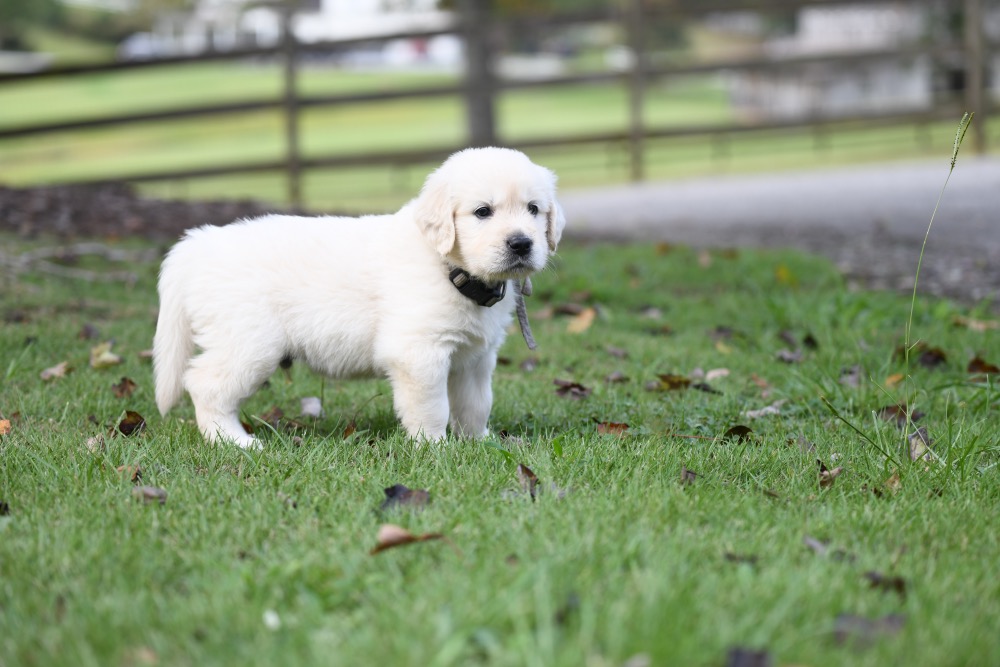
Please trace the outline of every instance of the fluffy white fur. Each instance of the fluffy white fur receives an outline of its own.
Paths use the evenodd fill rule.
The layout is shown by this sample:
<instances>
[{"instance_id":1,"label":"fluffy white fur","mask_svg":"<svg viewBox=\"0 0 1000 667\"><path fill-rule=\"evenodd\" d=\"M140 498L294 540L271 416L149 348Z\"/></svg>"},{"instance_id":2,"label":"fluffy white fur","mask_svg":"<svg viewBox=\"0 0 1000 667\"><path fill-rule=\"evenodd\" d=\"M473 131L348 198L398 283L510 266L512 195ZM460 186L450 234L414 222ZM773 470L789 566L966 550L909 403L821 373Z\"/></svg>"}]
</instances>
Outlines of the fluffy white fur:
<instances>
[{"instance_id":1,"label":"fluffy white fur","mask_svg":"<svg viewBox=\"0 0 1000 667\"><path fill-rule=\"evenodd\" d=\"M206 226L190 230L164 259L159 280L160 311L153 345L156 401L163 415L188 391L192 399L200 430L209 441L228 440L245 447L255 443L238 422L239 406L271 375L285 356L302 361L314 370L334 378L381 376L391 381L396 412L410 437L433 439L444 438L449 422L456 435L484 436L492 404L491 376L516 303L511 284L504 299L492 307L481 307L461 294L447 279L450 268L460 267L487 283L521 279L543 268L559 241L565 222L555 198L555 175L510 149L486 148L457 152L428 177L419 195L395 214L354 218L273 215L220 227ZM481 218L485 206L492 214Z\"/></svg>"}]
</instances>

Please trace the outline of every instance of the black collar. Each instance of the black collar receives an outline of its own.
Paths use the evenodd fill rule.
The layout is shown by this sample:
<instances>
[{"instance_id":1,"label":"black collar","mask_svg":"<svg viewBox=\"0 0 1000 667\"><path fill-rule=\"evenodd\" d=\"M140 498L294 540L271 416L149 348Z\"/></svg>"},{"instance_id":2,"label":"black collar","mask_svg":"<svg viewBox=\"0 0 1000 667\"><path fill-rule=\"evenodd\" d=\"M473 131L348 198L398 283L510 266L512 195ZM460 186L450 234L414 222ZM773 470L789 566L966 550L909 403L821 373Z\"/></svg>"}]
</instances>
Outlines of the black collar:
<instances>
[{"instance_id":1,"label":"black collar","mask_svg":"<svg viewBox=\"0 0 1000 667\"><path fill-rule=\"evenodd\" d=\"M504 281L491 285L471 276L468 272L461 268L453 268L449 274L449 279L461 294L480 305L486 307L491 307L503 299L506 291L506 281Z\"/></svg>"}]
</instances>

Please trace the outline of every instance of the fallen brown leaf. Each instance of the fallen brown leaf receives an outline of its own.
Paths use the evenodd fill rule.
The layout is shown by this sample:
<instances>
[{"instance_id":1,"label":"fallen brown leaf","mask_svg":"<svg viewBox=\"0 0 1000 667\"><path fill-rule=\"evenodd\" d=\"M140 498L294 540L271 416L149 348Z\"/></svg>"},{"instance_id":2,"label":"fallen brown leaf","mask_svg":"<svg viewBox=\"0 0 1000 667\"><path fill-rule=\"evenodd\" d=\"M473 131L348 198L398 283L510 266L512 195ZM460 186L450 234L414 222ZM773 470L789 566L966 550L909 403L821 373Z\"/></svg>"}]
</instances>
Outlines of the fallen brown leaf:
<instances>
[{"instance_id":1,"label":"fallen brown leaf","mask_svg":"<svg viewBox=\"0 0 1000 667\"><path fill-rule=\"evenodd\" d=\"M136 482L140 481L142 476L140 465L121 465L116 468L117 472L122 479L127 481Z\"/></svg>"},{"instance_id":2,"label":"fallen brown leaf","mask_svg":"<svg viewBox=\"0 0 1000 667\"><path fill-rule=\"evenodd\" d=\"M725 663L725 667L772 667L773 663L773 659L767 650L741 647L732 647L728 649Z\"/></svg>"},{"instance_id":3,"label":"fallen brown leaf","mask_svg":"<svg viewBox=\"0 0 1000 667\"><path fill-rule=\"evenodd\" d=\"M6 419L0 419L0 437L9 434L12 430L12 426L10 420Z\"/></svg>"},{"instance_id":4,"label":"fallen brown leaf","mask_svg":"<svg viewBox=\"0 0 1000 667\"><path fill-rule=\"evenodd\" d=\"M84 323L76 336L82 340L94 340L100 337L99 331L97 327L90 323Z\"/></svg>"},{"instance_id":5,"label":"fallen brown leaf","mask_svg":"<svg viewBox=\"0 0 1000 667\"><path fill-rule=\"evenodd\" d=\"M986 361L977 355L968 363L967 372L974 377L970 378L976 382L985 382L990 374L995 376L1000 374L1000 367Z\"/></svg>"},{"instance_id":6,"label":"fallen brown leaf","mask_svg":"<svg viewBox=\"0 0 1000 667\"><path fill-rule=\"evenodd\" d=\"M647 389L653 391L668 391L683 390L690 387L691 381L688 377L676 374L671 374L657 374L658 381L652 382L647 385Z\"/></svg>"},{"instance_id":7,"label":"fallen brown leaf","mask_svg":"<svg viewBox=\"0 0 1000 667\"><path fill-rule=\"evenodd\" d=\"M261 421L269 425L273 428L277 429L281 421L285 416L283 411L280 407L276 406L256 417Z\"/></svg>"},{"instance_id":8,"label":"fallen brown leaf","mask_svg":"<svg viewBox=\"0 0 1000 667\"><path fill-rule=\"evenodd\" d=\"M132 395L137 387L136 383L128 377L122 377L119 383L112 385L112 391L117 398L126 398Z\"/></svg>"},{"instance_id":9,"label":"fallen brown leaf","mask_svg":"<svg viewBox=\"0 0 1000 667\"><path fill-rule=\"evenodd\" d=\"M90 353L90 366L95 369L102 369L122 363L122 358L111 351L114 342L108 341L91 348Z\"/></svg>"},{"instance_id":10,"label":"fallen brown leaf","mask_svg":"<svg viewBox=\"0 0 1000 667\"><path fill-rule=\"evenodd\" d=\"M864 573L864 578L869 581L871 588L880 590L884 592L895 592L901 599L905 600L907 591L906 590L907 584L905 579L899 576L885 575L876 571L871 571Z\"/></svg>"},{"instance_id":11,"label":"fallen brown leaf","mask_svg":"<svg viewBox=\"0 0 1000 667\"><path fill-rule=\"evenodd\" d=\"M819 467L819 486L822 488L830 488L833 484L835 480L843 471L843 467L839 466L830 470L821 460L817 459L817 463Z\"/></svg>"},{"instance_id":12,"label":"fallen brown leaf","mask_svg":"<svg viewBox=\"0 0 1000 667\"><path fill-rule=\"evenodd\" d=\"M624 383L629 381L629 378L625 374L620 371L614 371L605 377L605 382L610 384L613 383Z\"/></svg>"},{"instance_id":13,"label":"fallen brown leaf","mask_svg":"<svg viewBox=\"0 0 1000 667\"><path fill-rule=\"evenodd\" d=\"M995 330L1000 329L1000 320L980 320L959 316L954 319L955 325L967 328L973 331L980 332L985 332L989 330Z\"/></svg>"},{"instance_id":14,"label":"fallen brown leaf","mask_svg":"<svg viewBox=\"0 0 1000 667\"><path fill-rule=\"evenodd\" d=\"M427 541L444 539L444 535L440 533L428 533L420 535L414 535L402 527L392 524L384 524L379 527L376 546L369 551L370 555L374 555L391 548Z\"/></svg>"},{"instance_id":15,"label":"fallen brown leaf","mask_svg":"<svg viewBox=\"0 0 1000 667\"><path fill-rule=\"evenodd\" d=\"M598 434L609 435L624 435L628 430L630 426L626 423L602 422L598 422L596 426Z\"/></svg>"},{"instance_id":16,"label":"fallen brown leaf","mask_svg":"<svg viewBox=\"0 0 1000 667\"><path fill-rule=\"evenodd\" d=\"M144 419L139 413L130 410L125 412L125 415L116 428L117 431L126 437L143 433L146 427L146 423Z\"/></svg>"},{"instance_id":17,"label":"fallen brown leaf","mask_svg":"<svg viewBox=\"0 0 1000 667\"><path fill-rule=\"evenodd\" d=\"M894 423L900 428L904 428L907 423L908 410L906 404L891 404L877 410L877 415L882 419L888 422ZM924 416L923 412L915 410L909 414L909 421L914 422L918 421Z\"/></svg>"},{"instance_id":18,"label":"fallen brown leaf","mask_svg":"<svg viewBox=\"0 0 1000 667\"><path fill-rule=\"evenodd\" d=\"M586 387L581 384L574 382L556 379L552 382L557 386L556 393L562 397L578 400L588 397L592 393L592 389Z\"/></svg>"},{"instance_id":19,"label":"fallen brown leaf","mask_svg":"<svg viewBox=\"0 0 1000 667\"><path fill-rule=\"evenodd\" d=\"M930 460L934 459L930 447L932 441L927 430L926 426L921 426L908 436L909 454L911 462L919 459Z\"/></svg>"},{"instance_id":20,"label":"fallen brown leaf","mask_svg":"<svg viewBox=\"0 0 1000 667\"><path fill-rule=\"evenodd\" d=\"M841 370L839 379L839 383L845 386L853 388L857 388L861 385L862 377L862 369L860 365L855 365Z\"/></svg>"},{"instance_id":21,"label":"fallen brown leaf","mask_svg":"<svg viewBox=\"0 0 1000 667\"><path fill-rule=\"evenodd\" d=\"M539 363L539 359L536 357L529 357L520 363L519 366L520 369L525 372L530 372L534 371L537 367Z\"/></svg>"},{"instance_id":22,"label":"fallen brown leaf","mask_svg":"<svg viewBox=\"0 0 1000 667\"><path fill-rule=\"evenodd\" d=\"M890 614L881 618L870 619L865 617L847 614L838 615L835 621L834 636L836 643L841 644L852 642L856 645L861 647L871 644L877 639L898 634L905 624L906 616L899 614Z\"/></svg>"},{"instance_id":23,"label":"fallen brown leaf","mask_svg":"<svg viewBox=\"0 0 1000 667\"><path fill-rule=\"evenodd\" d=\"M785 363L792 364L801 362L803 358L802 352L798 350L794 351L787 349L781 349L775 355L778 360Z\"/></svg>"},{"instance_id":24,"label":"fallen brown leaf","mask_svg":"<svg viewBox=\"0 0 1000 667\"><path fill-rule=\"evenodd\" d=\"M395 485L384 489L386 498L381 505L379 509L383 512L402 507L403 508L420 509L427 505L431 499L428 491L423 489L410 489L404 485L400 484Z\"/></svg>"},{"instance_id":25,"label":"fallen brown leaf","mask_svg":"<svg viewBox=\"0 0 1000 667\"><path fill-rule=\"evenodd\" d=\"M742 413L742 415L750 419L756 419L767 416L777 415L781 415L781 408L787 401L787 399L781 399L763 408L756 410L749 410Z\"/></svg>"},{"instance_id":26,"label":"fallen brown leaf","mask_svg":"<svg viewBox=\"0 0 1000 667\"><path fill-rule=\"evenodd\" d=\"M571 334L579 334L584 332L591 327L596 317L596 310L590 306L584 309L568 323L566 331Z\"/></svg>"},{"instance_id":27,"label":"fallen brown leaf","mask_svg":"<svg viewBox=\"0 0 1000 667\"><path fill-rule=\"evenodd\" d=\"M610 345L605 346L605 351L610 355L620 359L624 359L628 357L628 352L624 349Z\"/></svg>"},{"instance_id":28,"label":"fallen brown leaf","mask_svg":"<svg viewBox=\"0 0 1000 667\"><path fill-rule=\"evenodd\" d=\"M523 464L519 463L517 467L517 476L523 492L530 495L533 502L536 498L537 486L539 480L533 471Z\"/></svg>"},{"instance_id":29,"label":"fallen brown leaf","mask_svg":"<svg viewBox=\"0 0 1000 667\"><path fill-rule=\"evenodd\" d=\"M72 370L67 361L64 361L42 371L41 370L40 377L43 381L48 381L57 378L63 377Z\"/></svg>"},{"instance_id":30,"label":"fallen brown leaf","mask_svg":"<svg viewBox=\"0 0 1000 667\"><path fill-rule=\"evenodd\" d=\"M682 485L689 485L694 483L699 475L700 474L688 469L682 465L680 479Z\"/></svg>"},{"instance_id":31,"label":"fallen brown leaf","mask_svg":"<svg viewBox=\"0 0 1000 667\"><path fill-rule=\"evenodd\" d=\"M753 430L744 425L739 424L733 426L726 431L723 435L723 440L735 440L738 442L743 442L752 440Z\"/></svg>"},{"instance_id":32,"label":"fallen brown leaf","mask_svg":"<svg viewBox=\"0 0 1000 667\"><path fill-rule=\"evenodd\" d=\"M150 486L139 486L132 489L132 496L138 500L140 500L145 504L157 503L161 505L165 505L167 498L167 492L162 488Z\"/></svg>"},{"instance_id":33,"label":"fallen brown leaf","mask_svg":"<svg viewBox=\"0 0 1000 667\"><path fill-rule=\"evenodd\" d=\"M893 388L899 384L905 377L905 375L901 373L896 373L888 375L884 382L885 387L889 389Z\"/></svg>"}]
</instances>

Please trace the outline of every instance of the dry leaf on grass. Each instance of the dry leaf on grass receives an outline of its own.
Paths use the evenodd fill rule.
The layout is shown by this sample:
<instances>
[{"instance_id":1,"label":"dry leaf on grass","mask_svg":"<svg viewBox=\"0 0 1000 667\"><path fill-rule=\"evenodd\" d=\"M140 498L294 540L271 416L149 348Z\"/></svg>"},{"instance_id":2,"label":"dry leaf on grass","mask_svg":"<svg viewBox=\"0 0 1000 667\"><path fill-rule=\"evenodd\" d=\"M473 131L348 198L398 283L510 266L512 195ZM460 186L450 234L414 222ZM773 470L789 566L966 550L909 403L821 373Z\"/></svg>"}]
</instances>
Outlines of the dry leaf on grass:
<instances>
[{"instance_id":1,"label":"dry leaf on grass","mask_svg":"<svg viewBox=\"0 0 1000 667\"><path fill-rule=\"evenodd\" d=\"M588 397L593 390L575 382L557 379L552 382L557 386L556 392L558 396L578 400Z\"/></svg>"},{"instance_id":2,"label":"dry leaf on grass","mask_svg":"<svg viewBox=\"0 0 1000 667\"><path fill-rule=\"evenodd\" d=\"M657 374L658 380L647 383L646 388L649 391L670 391L683 390L689 388L692 382L688 377L681 375L668 373L666 374Z\"/></svg>"},{"instance_id":3,"label":"dry leaf on grass","mask_svg":"<svg viewBox=\"0 0 1000 667\"><path fill-rule=\"evenodd\" d=\"M132 489L132 495L135 499L140 500L145 504L151 504L156 503L163 506L166 503L167 493L164 489L152 486L139 486Z\"/></svg>"},{"instance_id":4,"label":"dry leaf on grass","mask_svg":"<svg viewBox=\"0 0 1000 667\"><path fill-rule=\"evenodd\" d=\"M834 631L834 637L837 644L844 644L849 642L860 648L871 644L877 639L898 634L905 624L906 616L899 614L890 614L881 618L871 618L848 614L843 614L836 617Z\"/></svg>"},{"instance_id":5,"label":"dry leaf on grass","mask_svg":"<svg viewBox=\"0 0 1000 667\"><path fill-rule=\"evenodd\" d=\"M780 409L787 401L787 399L781 399L763 408L756 410L749 410L742 413L742 415L750 419L756 419L767 416L778 415L782 414Z\"/></svg>"},{"instance_id":6,"label":"dry leaf on grass","mask_svg":"<svg viewBox=\"0 0 1000 667\"><path fill-rule=\"evenodd\" d=\"M112 434L116 431L125 437L142 434L146 428L146 423L143 417L138 413L134 411L128 410L115 429Z\"/></svg>"},{"instance_id":7,"label":"dry leaf on grass","mask_svg":"<svg viewBox=\"0 0 1000 667\"><path fill-rule=\"evenodd\" d=\"M605 382L610 384L615 383L625 383L629 381L629 378L625 374L620 371L614 371L605 377Z\"/></svg>"},{"instance_id":8,"label":"dry leaf on grass","mask_svg":"<svg viewBox=\"0 0 1000 667\"><path fill-rule=\"evenodd\" d=\"M737 424L728 429L723 435L723 440L735 440L740 443L748 441L752 441L753 431L748 427L741 424Z\"/></svg>"},{"instance_id":9,"label":"dry leaf on grass","mask_svg":"<svg viewBox=\"0 0 1000 667\"><path fill-rule=\"evenodd\" d=\"M1000 374L1000 367L986 361L977 355L969 363L967 367L967 372L972 376L970 379L975 382L985 382L990 374L995 376Z\"/></svg>"},{"instance_id":10,"label":"dry leaf on grass","mask_svg":"<svg viewBox=\"0 0 1000 667\"><path fill-rule=\"evenodd\" d=\"M114 342L108 341L91 348L90 353L90 366L95 369L101 369L110 367L121 363L122 359L119 355L115 354L111 351Z\"/></svg>"},{"instance_id":11,"label":"dry leaf on grass","mask_svg":"<svg viewBox=\"0 0 1000 667\"><path fill-rule=\"evenodd\" d=\"M725 667L770 667L774 664L773 659L767 650L761 650L742 647L732 647L728 649L725 665Z\"/></svg>"},{"instance_id":12,"label":"dry leaf on grass","mask_svg":"<svg viewBox=\"0 0 1000 667\"><path fill-rule=\"evenodd\" d=\"M136 383L131 379L127 377L122 377L119 383L111 385L111 387L114 394L117 398L125 398L129 397L133 394L137 387Z\"/></svg>"},{"instance_id":13,"label":"dry leaf on grass","mask_svg":"<svg viewBox=\"0 0 1000 667\"><path fill-rule=\"evenodd\" d=\"M623 435L627 433L630 426L626 423L606 422L597 422L596 427L598 433L604 435Z\"/></svg>"},{"instance_id":14,"label":"dry leaf on grass","mask_svg":"<svg viewBox=\"0 0 1000 667\"><path fill-rule=\"evenodd\" d=\"M830 488L833 484L835 480L843 471L843 467L839 466L830 470L821 460L817 459L817 463L819 467L819 486L822 488Z\"/></svg>"},{"instance_id":15,"label":"dry leaf on grass","mask_svg":"<svg viewBox=\"0 0 1000 667\"><path fill-rule=\"evenodd\" d=\"M300 416L312 417L317 419L323 417L323 412L321 402L319 397L305 397L301 399Z\"/></svg>"},{"instance_id":16,"label":"dry leaf on grass","mask_svg":"<svg viewBox=\"0 0 1000 667\"><path fill-rule=\"evenodd\" d=\"M801 351L794 351L787 349L781 349L775 355L778 360L785 363L792 364L801 362L803 358L803 355Z\"/></svg>"},{"instance_id":17,"label":"dry leaf on grass","mask_svg":"<svg viewBox=\"0 0 1000 667\"><path fill-rule=\"evenodd\" d=\"M384 524L379 527L376 546L369 551L370 555L374 555L389 549L410 544L434 540L442 540L446 537L441 533L427 533L420 535L415 535L400 526L392 524Z\"/></svg>"},{"instance_id":18,"label":"dry leaf on grass","mask_svg":"<svg viewBox=\"0 0 1000 667\"><path fill-rule=\"evenodd\" d=\"M682 485L689 485L694 483L699 476L697 472L687 469L686 466L682 466L681 471L680 480Z\"/></svg>"},{"instance_id":19,"label":"dry leaf on grass","mask_svg":"<svg viewBox=\"0 0 1000 667\"><path fill-rule=\"evenodd\" d=\"M882 419L888 422L894 423L900 428L905 428L907 421L907 416L909 413L909 421L914 422L918 421L924 416L923 412L915 410L910 413L906 404L891 404L877 410L877 415Z\"/></svg>"},{"instance_id":20,"label":"dry leaf on grass","mask_svg":"<svg viewBox=\"0 0 1000 667\"><path fill-rule=\"evenodd\" d=\"M964 327L977 332L985 332L991 330L996 330L1000 329L1000 320L979 320L962 316L954 317L954 322L955 326Z\"/></svg>"},{"instance_id":21,"label":"dry leaf on grass","mask_svg":"<svg viewBox=\"0 0 1000 667\"><path fill-rule=\"evenodd\" d=\"M853 388L858 388L861 384L863 371L860 365L855 365L848 368L841 369L839 380L839 383L845 386Z\"/></svg>"},{"instance_id":22,"label":"dry leaf on grass","mask_svg":"<svg viewBox=\"0 0 1000 667\"><path fill-rule=\"evenodd\" d=\"M44 381L48 381L57 378L63 377L72 370L67 361L63 361L49 368L42 370L39 377Z\"/></svg>"},{"instance_id":23,"label":"dry leaf on grass","mask_svg":"<svg viewBox=\"0 0 1000 667\"><path fill-rule=\"evenodd\" d=\"M876 571L864 572L864 578L868 580L871 588L880 590L883 592L895 592L904 601L907 593L906 589L907 585L906 581L903 577L892 575L885 575Z\"/></svg>"},{"instance_id":24,"label":"dry leaf on grass","mask_svg":"<svg viewBox=\"0 0 1000 667\"><path fill-rule=\"evenodd\" d=\"M909 454L911 461L917 461L918 459L933 460L934 456L930 448L932 441L925 426L921 426L908 436Z\"/></svg>"},{"instance_id":25,"label":"dry leaf on grass","mask_svg":"<svg viewBox=\"0 0 1000 667\"><path fill-rule=\"evenodd\" d=\"M10 420L6 419L0 419L0 437L9 434L12 430L12 426Z\"/></svg>"},{"instance_id":26,"label":"dry leaf on grass","mask_svg":"<svg viewBox=\"0 0 1000 667\"><path fill-rule=\"evenodd\" d=\"M591 327L596 317L596 310L590 306L584 309L568 323L566 331L571 334L579 334L584 332Z\"/></svg>"},{"instance_id":27,"label":"dry leaf on grass","mask_svg":"<svg viewBox=\"0 0 1000 667\"><path fill-rule=\"evenodd\" d=\"M523 464L519 463L517 467L517 475L522 491L530 495L533 502L536 498L536 495L538 482L538 478L532 470Z\"/></svg>"},{"instance_id":28,"label":"dry leaf on grass","mask_svg":"<svg viewBox=\"0 0 1000 667\"><path fill-rule=\"evenodd\" d=\"M610 355L620 359L626 359L628 356L628 352L624 349L610 345L605 346L605 351Z\"/></svg>"},{"instance_id":29,"label":"dry leaf on grass","mask_svg":"<svg viewBox=\"0 0 1000 667\"><path fill-rule=\"evenodd\" d=\"M116 470L120 477L124 480L132 482L137 482L141 480L142 474L140 466L137 464L135 465L123 465L117 466Z\"/></svg>"},{"instance_id":30,"label":"dry leaf on grass","mask_svg":"<svg viewBox=\"0 0 1000 667\"><path fill-rule=\"evenodd\" d=\"M422 489L410 489L404 485L400 484L383 489L386 497L379 509L383 512L399 508L420 509L427 505L430 499L429 491Z\"/></svg>"}]
</instances>

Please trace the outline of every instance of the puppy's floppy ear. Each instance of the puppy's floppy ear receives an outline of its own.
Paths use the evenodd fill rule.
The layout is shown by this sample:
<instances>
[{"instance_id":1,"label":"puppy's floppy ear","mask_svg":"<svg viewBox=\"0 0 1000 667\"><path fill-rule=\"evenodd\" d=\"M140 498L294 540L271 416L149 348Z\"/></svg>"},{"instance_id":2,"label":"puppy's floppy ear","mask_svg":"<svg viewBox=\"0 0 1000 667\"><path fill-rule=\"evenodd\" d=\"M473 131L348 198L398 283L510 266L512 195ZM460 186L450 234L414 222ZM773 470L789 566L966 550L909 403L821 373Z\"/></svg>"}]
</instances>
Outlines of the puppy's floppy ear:
<instances>
[{"instance_id":1,"label":"puppy's floppy ear","mask_svg":"<svg viewBox=\"0 0 1000 667\"><path fill-rule=\"evenodd\" d=\"M554 198L547 214L546 236L550 252L555 251L561 238L566 222L562 208Z\"/></svg>"},{"instance_id":2,"label":"puppy's floppy ear","mask_svg":"<svg viewBox=\"0 0 1000 667\"><path fill-rule=\"evenodd\" d=\"M449 196L449 189L443 179L435 178L433 174L425 184L416 202L414 210L415 222L425 236L442 256L446 255L452 251L455 243L456 233L453 204Z\"/></svg>"}]
</instances>

